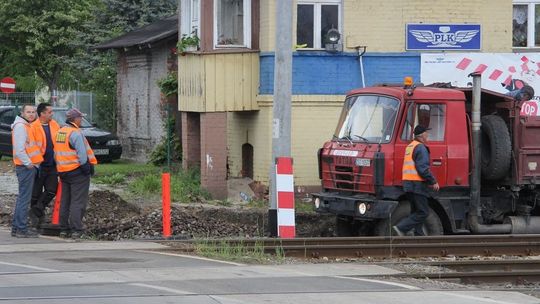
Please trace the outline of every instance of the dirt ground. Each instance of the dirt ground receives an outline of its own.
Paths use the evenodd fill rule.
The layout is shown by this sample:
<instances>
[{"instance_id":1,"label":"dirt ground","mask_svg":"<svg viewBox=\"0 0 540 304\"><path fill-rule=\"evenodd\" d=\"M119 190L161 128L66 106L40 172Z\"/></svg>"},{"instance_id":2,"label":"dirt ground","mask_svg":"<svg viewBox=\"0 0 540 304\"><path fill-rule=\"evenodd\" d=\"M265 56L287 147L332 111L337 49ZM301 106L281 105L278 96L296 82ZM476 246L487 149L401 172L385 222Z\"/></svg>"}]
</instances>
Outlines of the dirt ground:
<instances>
[{"instance_id":1,"label":"dirt ground","mask_svg":"<svg viewBox=\"0 0 540 304\"><path fill-rule=\"evenodd\" d=\"M160 198L151 199L122 195L121 189L100 185L91 191L85 221L88 234L95 239L114 240L134 238L160 238L162 234L162 215ZM187 204L172 203L171 222L173 236L177 238L208 237L214 238L225 237L259 237L268 235L267 226L268 221L267 210L263 208L249 208L242 204L227 206L214 205L210 202L192 202ZM0 187L0 218L0 224L8 226L11 222L11 217L16 198L17 186L12 162L0 161L0 177L7 180ZM313 213L296 213L297 236L301 237L332 236L334 229L334 217L324 216ZM50 222L50 209L47 215L47 222Z\"/></svg>"}]
</instances>

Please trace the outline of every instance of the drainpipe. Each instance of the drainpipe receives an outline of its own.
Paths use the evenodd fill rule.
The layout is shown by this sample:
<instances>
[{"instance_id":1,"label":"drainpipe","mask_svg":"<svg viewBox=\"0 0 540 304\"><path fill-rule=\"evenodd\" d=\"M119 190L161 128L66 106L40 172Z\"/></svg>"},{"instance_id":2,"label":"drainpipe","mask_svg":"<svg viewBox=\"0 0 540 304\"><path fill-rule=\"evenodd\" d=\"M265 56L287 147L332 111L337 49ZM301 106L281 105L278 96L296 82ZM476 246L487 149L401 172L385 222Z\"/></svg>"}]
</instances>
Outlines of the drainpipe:
<instances>
[{"instance_id":1,"label":"drainpipe","mask_svg":"<svg viewBox=\"0 0 540 304\"><path fill-rule=\"evenodd\" d=\"M472 231L477 234L506 234L511 232L512 228L512 224L504 224L486 225L478 223L479 222L481 179L481 98L481 74L477 73L472 73L468 76L472 76L473 80L472 105L472 124L473 154L473 167L471 179L471 196L468 222Z\"/></svg>"},{"instance_id":2,"label":"drainpipe","mask_svg":"<svg viewBox=\"0 0 540 304\"><path fill-rule=\"evenodd\" d=\"M362 88L365 88L364 67L363 69L363 55L365 54L367 46L357 46L356 48L358 52L360 69L362 85Z\"/></svg>"}]
</instances>

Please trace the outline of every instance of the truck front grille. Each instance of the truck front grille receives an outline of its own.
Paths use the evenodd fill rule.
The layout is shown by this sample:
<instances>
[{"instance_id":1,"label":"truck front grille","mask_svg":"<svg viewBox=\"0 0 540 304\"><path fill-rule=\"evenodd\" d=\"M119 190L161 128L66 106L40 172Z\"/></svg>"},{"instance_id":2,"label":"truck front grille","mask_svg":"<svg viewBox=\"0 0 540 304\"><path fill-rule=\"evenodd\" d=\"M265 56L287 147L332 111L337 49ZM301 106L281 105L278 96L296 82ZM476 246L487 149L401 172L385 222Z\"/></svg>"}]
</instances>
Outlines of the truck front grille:
<instances>
[{"instance_id":1,"label":"truck front grille","mask_svg":"<svg viewBox=\"0 0 540 304\"><path fill-rule=\"evenodd\" d=\"M348 190L353 190L354 188L354 178L353 169L352 167L340 166L336 166L335 169L335 175L336 187L341 189Z\"/></svg>"}]
</instances>

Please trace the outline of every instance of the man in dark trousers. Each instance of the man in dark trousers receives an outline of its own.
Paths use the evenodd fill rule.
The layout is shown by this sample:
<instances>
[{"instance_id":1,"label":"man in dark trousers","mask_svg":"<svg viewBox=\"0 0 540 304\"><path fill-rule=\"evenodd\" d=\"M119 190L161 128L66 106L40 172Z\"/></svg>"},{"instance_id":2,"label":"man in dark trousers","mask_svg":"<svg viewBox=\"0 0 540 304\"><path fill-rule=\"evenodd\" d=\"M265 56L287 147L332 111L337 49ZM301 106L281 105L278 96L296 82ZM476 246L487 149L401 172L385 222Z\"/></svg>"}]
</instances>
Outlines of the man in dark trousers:
<instances>
[{"instance_id":1,"label":"man in dark trousers","mask_svg":"<svg viewBox=\"0 0 540 304\"><path fill-rule=\"evenodd\" d=\"M90 178L93 173L93 166L97 164L97 160L88 142L79 129L84 114L77 109L73 108L66 112L66 125L61 128L56 135L54 145L55 159L62 186L60 214L60 237L66 237L70 234L73 239L77 239L83 236L84 230L82 221L87 207L90 181Z\"/></svg>"},{"instance_id":2,"label":"man in dark trousers","mask_svg":"<svg viewBox=\"0 0 540 304\"><path fill-rule=\"evenodd\" d=\"M43 158L35 141L31 126L31 124L35 119L35 105L23 105L20 115L16 117L12 125L13 161L15 165L15 169L18 182L18 189L19 189L13 216L12 225L11 236L20 238L39 237L36 232L28 228L27 221L29 207L35 176Z\"/></svg>"},{"instance_id":3,"label":"man in dark trousers","mask_svg":"<svg viewBox=\"0 0 540 304\"><path fill-rule=\"evenodd\" d=\"M428 137L429 128L419 125L414 128L414 140L406 147L402 172L402 181L403 189L406 193L407 197L411 204L411 214L393 227L394 232L401 237L414 228L414 235L419 236L424 236L422 228L423 224L428 217L429 211L428 199L430 195L429 187L438 192L439 186L430 169L430 154L429 149L426 145Z\"/></svg>"},{"instance_id":4,"label":"man in dark trousers","mask_svg":"<svg viewBox=\"0 0 540 304\"><path fill-rule=\"evenodd\" d=\"M38 230L43 221L46 208L56 195L58 184L58 176L54 159L54 154L53 141L59 129L59 125L53 118L53 110L51 104L47 103L40 103L37 108L38 119L31 124L35 140L39 148L44 160L41 164L33 186L32 197L30 204L30 214L31 225Z\"/></svg>"}]
</instances>

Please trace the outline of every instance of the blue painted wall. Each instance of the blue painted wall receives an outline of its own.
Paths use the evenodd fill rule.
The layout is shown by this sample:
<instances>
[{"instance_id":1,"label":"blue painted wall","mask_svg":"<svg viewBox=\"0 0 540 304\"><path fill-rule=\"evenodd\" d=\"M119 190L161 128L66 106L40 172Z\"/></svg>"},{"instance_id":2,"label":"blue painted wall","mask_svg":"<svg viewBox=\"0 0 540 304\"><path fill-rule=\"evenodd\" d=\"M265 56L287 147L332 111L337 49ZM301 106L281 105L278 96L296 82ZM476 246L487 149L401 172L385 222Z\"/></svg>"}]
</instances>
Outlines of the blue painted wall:
<instances>
[{"instance_id":1,"label":"blue painted wall","mask_svg":"<svg viewBox=\"0 0 540 304\"><path fill-rule=\"evenodd\" d=\"M301 51L293 53L293 77L292 92L296 95L321 95L344 94L350 90L362 86L358 53L337 53ZM420 78L420 54L416 53L367 53L363 55L364 76L367 87L380 83L402 83L404 76L411 76L418 82ZM273 94L274 66L274 53L260 53L260 94Z\"/></svg>"}]
</instances>

